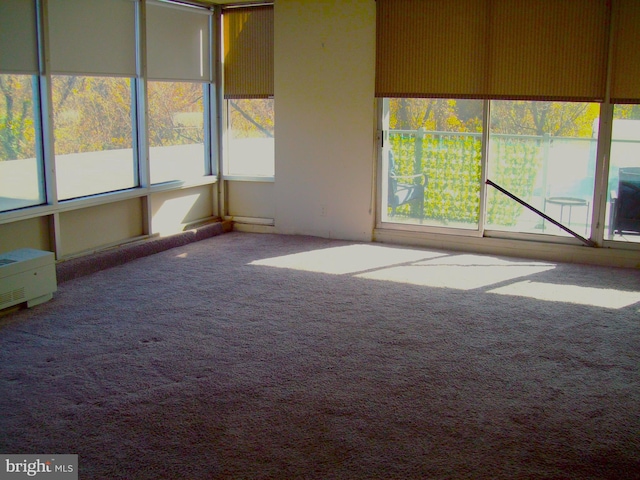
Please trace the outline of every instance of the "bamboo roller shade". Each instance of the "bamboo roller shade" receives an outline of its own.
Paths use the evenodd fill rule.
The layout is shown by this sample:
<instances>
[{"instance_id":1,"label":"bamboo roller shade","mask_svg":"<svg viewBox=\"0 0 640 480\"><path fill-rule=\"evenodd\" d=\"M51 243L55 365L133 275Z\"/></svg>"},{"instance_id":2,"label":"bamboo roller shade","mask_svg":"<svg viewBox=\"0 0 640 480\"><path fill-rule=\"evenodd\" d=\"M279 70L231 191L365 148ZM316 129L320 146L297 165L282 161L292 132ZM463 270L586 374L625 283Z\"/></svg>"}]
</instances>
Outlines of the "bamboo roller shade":
<instances>
[{"instance_id":1,"label":"bamboo roller shade","mask_svg":"<svg viewBox=\"0 0 640 480\"><path fill-rule=\"evenodd\" d=\"M640 2L636 0L377 0L376 97L448 97L577 100L603 101L606 97L611 8L611 1L614 6L613 42L612 99L639 100L640 56L638 46L638 34L640 22Z\"/></svg>"},{"instance_id":2,"label":"bamboo roller shade","mask_svg":"<svg viewBox=\"0 0 640 480\"><path fill-rule=\"evenodd\" d=\"M223 9L224 75L224 91L225 98L267 98L274 95L274 76L273 72L274 54L273 6L259 6L253 7Z\"/></svg>"}]
</instances>

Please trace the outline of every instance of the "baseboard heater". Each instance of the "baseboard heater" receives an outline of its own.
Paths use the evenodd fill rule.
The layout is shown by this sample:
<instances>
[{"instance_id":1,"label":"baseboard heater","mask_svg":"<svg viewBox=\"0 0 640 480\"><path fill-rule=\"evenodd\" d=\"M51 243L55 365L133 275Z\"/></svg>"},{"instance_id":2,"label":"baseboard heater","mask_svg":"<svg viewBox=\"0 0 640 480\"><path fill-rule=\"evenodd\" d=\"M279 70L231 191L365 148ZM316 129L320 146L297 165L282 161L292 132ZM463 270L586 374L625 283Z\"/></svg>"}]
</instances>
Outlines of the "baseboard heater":
<instances>
[{"instance_id":1,"label":"baseboard heater","mask_svg":"<svg viewBox=\"0 0 640 480\"><path fill-rule=\"evenodd\" d=\"M0 254L0 310L24 303L30 308L34 306L50 300L57 289L54 253L35 249L25 248Z\"/></svg>"}]
</instances>

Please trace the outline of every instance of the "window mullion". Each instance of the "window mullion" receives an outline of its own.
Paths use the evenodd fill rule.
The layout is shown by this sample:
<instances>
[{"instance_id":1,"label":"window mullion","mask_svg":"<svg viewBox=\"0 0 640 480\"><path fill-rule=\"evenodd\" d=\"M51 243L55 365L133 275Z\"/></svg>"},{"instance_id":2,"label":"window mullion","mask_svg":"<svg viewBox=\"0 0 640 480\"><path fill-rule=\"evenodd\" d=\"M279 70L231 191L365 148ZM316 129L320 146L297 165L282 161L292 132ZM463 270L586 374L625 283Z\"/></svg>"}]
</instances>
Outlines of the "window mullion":
<instances>
[{"instance_id":1,"label":"window mullion","mask_svg":"<svg viewBox=\"0 0 640 480\"><path fill-rule=\"evenodd\" d=\"M486 203L487 187L486 183L488 172L488 156L490 121L490 100L486 99L483 102L483 116L481 154L481 169L480 202L480 206L478 230L479 230L480 236L484 236L485 217L486 209Z\"/></svg>"},{"instance_id":2,"label":"window mullion","mask_svg":"<svg viewBox=\"0 0 640 480\"><path fill-rule=\"evenodd\" d=\"M55 206L58 202L55 172L53 117L53 109L51 76L47 20L48 16L47 1L42 1L39 6L38 11L38 50L39 64L38 95L37 104L41 106L39 119L42 145L42 161L45 172L45 187L47 203Z\"/></svg>"},{"instance_id":3,"label":"window mullion","mask_svg":"<svg viewBox=\"0 0 640 480\"><path fill-rule=\"evenodd\" d=\"M48 21L48 4L46 0L40 0L37 4L38 55L39 71L37 83L38 87L38 98L34 100L39 107L37 116L40 129L41 148L38 149L38 155L42 155L40 163L44 170L44 186L47 205L58 206L57 182L56 175L54 141L52 88L50 61ZM49 226L50 246L58 259L62 251L62 239L59 212L55 211L49 218Z\"/></svg>"},{"instance_id":4,"label":"window mullion","mask_svg":"<svg viewBox=\"0 0 640 480\"><path fill-rule=\"evenodd\" d=\"M608 102L601 104L599 121L597 145L596 160L596 173L594 191L591 233L591 239L599 245L601 245L605 237L606 219L606 212L608 193L608 183L612 134L613 112L613 105Z\"/></svg>"},{"instance_id":5,"label":"window mullion","mask_svg":"<svg viewBox=\"0 0 640 480\"><path fill-rule=\"evenodd\" d=\"M137 57L137 77L134 82L135 86L135 117L136 121L135 126L136 134L134 135L135 143L136 160L138 176L138 185L146 188L150 186L149 150L148 135L147 81L146 54L146 2L138 2L136 12L136 27L138 32L136 49Z\"/></svg>"}]
</instances>

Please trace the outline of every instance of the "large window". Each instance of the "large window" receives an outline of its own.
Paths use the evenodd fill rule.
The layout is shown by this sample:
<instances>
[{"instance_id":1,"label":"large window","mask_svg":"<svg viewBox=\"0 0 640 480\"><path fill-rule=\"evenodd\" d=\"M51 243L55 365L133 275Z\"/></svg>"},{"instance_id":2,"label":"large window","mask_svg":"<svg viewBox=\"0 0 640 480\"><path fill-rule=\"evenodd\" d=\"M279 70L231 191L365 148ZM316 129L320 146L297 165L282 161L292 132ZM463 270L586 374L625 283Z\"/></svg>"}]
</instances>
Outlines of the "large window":
<instances>
[{"instance_id":1,"label":"large window","mask_svg":"<svg viewBox=\"0 0 640 480\"><path fill-rule=\"evenodd\" d=\"M453 229L486 230L535 234L570 236L570 231L586 238L590 236L595 194L596 161L600 107L597 103L529 101L397 98L383 99L382 115L383 139L381 171L381 222L410 224ZM615 140L612 154L611 192L619 167L640 167L633 149L640 144L640 129L635 125L639 141ZM489 180L511 195L490 186L482 187L483 171ZM614 121L614 139L623 125ZM482 129L486 122L490 127L484 136ZM627 127L635 124L629 120ZM489 114L488 122L482 121Z\"/></svg>"},{"instance_id":2,"label":"large window","mask_svg":"<svg viewBox=\"0 0 640 480\"><path fill-rule=\"evenodd\" d=\"M573 231L583 236L589 236L594 187L597 143L596 132L599 105L594 103L523 101L492 101L490 108L491 116L489 142L488 176L490 180ZM486 228L518 232L569 235L565 230L551 224L540 216L494 188L490 188L487 193L487 205Z\"/></svg>"},{"instance_id":3,"label":"large window","mask_svg":"<svg viewBox=\"0 0 640 480\"><path fill-rule=\"evenodd\" d=\"M274 138L275 130L274 103L273 99L234 99L227 101L228 111L227 115L226 148L227 155L226 170L226 175L267 176L274 176L274 153L275 149Z\"/></svg>"},{"instance_id":4,"label":"large window","mask_svg":"<svg viewBox=\"0 0 640 480\"><path fill-rule=\"evenodd\" d=\"M383 196L382 221L468 229L477 229L480 215L481 157L483 114L483 102L475 100L433 99L402 99L384 99L386 134L382 165L384 183L382 187L387 192Z\"/></svg>"},{"instance_id":5,"label":"large window","mask_svg":"<svg viewBox=\"0 0 640 480\"><path fill-rule=\"evenodd\" d=\"M608 206L606 213L607 238L617 241L640 242L640 105L616 105L614 109L610 158L609 177L607 192Z\"/></svg>"},{"instance_id":6,"label":"large window","mask_svg":"<svg viewBox=\"0 0 640 480\"><path fill-rule=\"evenodd\" d=\"M136 74L136 3L126 0L49 0L47 4L51 77L51 104L53 111L53 124L57 199L64 200L130 188L138 185L136 157L133 150L133 79Z\"/></svg>"},{"instance_id":7,"label":"large window","mask_svg":"<svg viewBox=\"0 0 640 480\"><path fill-rule=\"evenodd\" d=\"M601 244L607 241L637 241L639 228L632 193L640 183L638 157L634 150L639 139L638 117L640 57L637 47L640 4L637 0L592 0L560 1L468 0L441 2L377 0L376 5L376 64L375 95L382 103L419 104L420 99L449 99L455 113L432 133L426 125L421 132L422 119L408 127L402 146L409 145L422 157L410 169L400 146L394 146L393 108L382 107L380 127L383 132L381 174L381 222L404 225L392 228L407 229L406 223L450 227L465 228L459 220L465 210L460 201L476 194L443 181L432 170L424 182L425 208L419 207L417 197L423 198L417 175L425 175L424 166L442 154L448 166L458 165L461 157L472 158L463 146L430 151L422 139L446 135L464 119L457 111L463 99L482 99L484 124L480 145L480 205L466 210L478 212L478 234L531 239L569 243ZM440 194L439 212L430 208L427 198ZM466 179L469 174L464 166L446 178ZM466 217L467 226L474 226L474 218ZM396 179L401 188L393 195ZM610 145L610 125L614 131ZM388 151L395 155L391 164Z\"/></svg>"},{"instance_id":8,"label":"large window","mask_svg":"<svg viewBox=\"0 0 640 480\"><path fill-rule=\"evenodd\" d=\"M132 106L131 80L127 78L106 77L65 76L56 75L52 79L52 95L54 118L55 157L58 198L62 200L134 187L138 185L132 141Z\"/></svg>"},{"instance_id":9,"label":"large window","mask_svg":"<svg viewBox=\"0 0 640 480\"><path fill-rule=\"evenodd\" d=\"M149 81L147 85L149 154L150 162L150 179L152 184L180 180L193 180L211 173L211 156L207 147L207 123L205 119L208 113L207 84L212 78L210 52L211 11L207 9L147 0L146 5L147 60Z\"/></svg>"},{"instance_id":10,"label":"large window","mask_svg":"<svg viewBox=\"0 0 640 480\"><path fill-rule=\"evenodd\" d=\"M254 6L250 7L223 9L224 91L226 110L224 172L226 176L251 177L273 177L275 172L274 161L274 130L275 122L273 92L273 6Z\"/></svg>"},{"instance_id":11,"label":"large window","mask_svg":"<svg viewBox=\"0 0 640 480\"><path fill-rule=\"evenodd\" d=\"M0 211L6 211L44 203L45 199L40 150L37 146L40 131L34 119L36 83L36 77L29 75L16 75L0 74Z\"/></svg>"},{"instance_id":12,"label":"large window","mask_svg":"<svg viewBox=\"0 0 640 480\"><path fill-rule=\"evenodd\" d=\"M205 161L204 88L203 83L183 82L166 82L154 81L148 83L148 102L149 106L148 129L151 183L157 183L201 177L207 173Z\"/></svg>"},{"instance_id":13,"label":"large window","mask_svg":"<svg viewBox=\"0 0 640 480\"><path fill-rule=\"evenodd\" d=\"M41 131L38 121L38 62L36 16L36 3L32 0L14 0L10 2L0 2L0 212L41 204L46 202L42 164L42 150L40 146Z\"/></svg>"}]
</instances>

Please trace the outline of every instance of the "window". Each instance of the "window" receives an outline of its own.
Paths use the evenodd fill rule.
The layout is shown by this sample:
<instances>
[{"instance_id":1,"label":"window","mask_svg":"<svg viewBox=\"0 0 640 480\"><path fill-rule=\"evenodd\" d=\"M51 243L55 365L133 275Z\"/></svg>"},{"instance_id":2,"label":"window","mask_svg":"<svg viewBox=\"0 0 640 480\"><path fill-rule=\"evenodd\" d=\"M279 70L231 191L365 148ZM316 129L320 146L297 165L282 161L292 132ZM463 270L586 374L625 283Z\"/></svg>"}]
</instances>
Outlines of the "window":
<instances>
[{"instance_id":1,"label":"window","mask_svg":"<svg viewBox=\"0 0 640 480\"><path fill-rule=\"evenodd\" d=\"M147 84L149 156L150 164L150 179L152 184L178 180L188 180L202 177L210 173L210 155L207 149L207 135L205 118L208 111L207 81L211 80L209 45L211 12L206 9L147 0L147 55L149 80Z\"/></svg>"},{"instance_id":2,"label":"window","mask_svg":"<svg viewBox=\"0 0 640 480\"><path fill-rule=\"evenodd\" d=\"M136 74L136 4L128 0L49 0L47 5L50 47L51 85L57 194L59 201L134 187L138 185L136 156L133 150L134 109L133 80Z\"/></svg>"},{"instance_id":3,"label":"window","mask_svg":"<svg viewBox=\"0 0 640 480\"><path fill-rule=\"evenodd\" d=\"M202 83L182 82L163 82L156 81L148 83L148 100L149 106L148 127L151 184L177 180L184 180L205 175L205 150L204 103L203 99L204 87Z\"/></svg>"},{"instance_id":4,"label":"window","mask_svg":"<svg viewBox=\"0 0 640 480\"><path fill-rule=\"evenodd\" d=\"M274 99L236 99L227 101L228 108L227 121L227 175L266 176L274 176L274 153L275 149L274 138Z\"/></svg>"},{"instance_id":5,"label":"window","mask_svg":"<svg viewBox=\"0 0 640 480\"><path fill-rule=\"evenodd\" d=\"M52 94L54 118L54 138L56 174L58 198L62 200L130 188L138 184L132 143L131 80L127 78L104 77L68 76L57 75L52 77Z\"/></svg>"},{"instance_id":6,"label":"window","mask_svg":"<svg viewBox=\"0 0 640 480\"><path fill-rule=\"evenodd\" d=\"M40 132L34 118L36 83L36 77L29 75L18 75L0 74L0 211L6 211L45 203L44 185L41 164L40 150L37 145Z\"/></svg>"},{"instance_id":7,"label":"window","mask_svg":"<svg viewBox=\"0 0 640 480\"><path fill-rule=\"evenodd\" d=\"M0 2L0 212L46 203L40 143L41 131L38 121L38 62L36 16L36 2L32 0L14 0L10 2Z\"/></svg>"},{"instance_id":8,"label":"window","mask_svg":"<svg viewBox=\"0 0 640 480\"><path fill-rule=\"evenodd\" d=\"M226 176L265 177L273 177L275 172L274 161L274 130L275 122L273 92L273 6L254 6L252 7L223 9L224 82L224 94L226 106L225 151L225 165L224 172Z\"/></svg>"},{"instance_id":9,"label":"window","mask_svg":"<svg viewBox=\"0 0 640 480\"><path fill-rule=\"evenodd\" d=\"M489 142L488 178L492 181L568 228L583 236L590 236L590 221L593 204L597 142L596 129L600 106L596 103L528 101L502 101L496 100L491 102L490 110L491 114ZM489 188L487 192L486 229L558 235L570 235L494 188Z\"/></svg>"},{"instance_id":10,"label":"window","mask_svg":"<svg viewBox=\"0 0 640 480\"><path fill-rule=\"evenodd\" d=\"M480 210L481 161L483 102L475 100L435 99L402 99L384 99L385 117L388 121L382 165L384 182L383 187L387 193L383 196L382 221L468 229L478 229Z\"/></svg>"},{"instance_id":11,"label":"window","mask_svg":"<svg viewBox=\"0 0 640 480\"><path fill-rule=\"evenodd\" d=\"M454 229L479 230L569 236L568 232L492 186L482 187L483 170L489 180L572 231L586 238L590 237L596 172L597 130L600 109L598 103L528 101L400 98L382 99L382 126L384 133L381 168L382 222ZM483 144L483 120L490 111L487 148ZM639 166L637 156L631 160L628 151L624 160L620 149L619 161Z\"/></svg>"},{"instance_id":12,"label":"window","mask_svg":"<svg viewBox=\"0 0 640 480\"><path fill-rule=\"evenodd\" d=\"M632 187L629 178L638 167L637 160L630 160L633 138L625 137L624 129L637 130L632 121L637 118L630 105L640 104L637 82L640 60L637 47L640 3L636 0L558 2L554 0L539 0L533 5L524 0L468 0L440 2L377 0L376 5L376 66L375 95L384 104L389 97L408 104L423 98L451 98L482 99L485 130L481 144L480 178L480 200L478 214L479 233L506 238L528 237L546 241L549 236L572 236L590 246L608 239L631 241L634 227L627 203L619 200L620 192ZM388 179L389 162L384 147L393 151L393 138L382 147L381 222L429 225L464 226L451 218L451 207L460 212L460 199L468 195L466 190L451 189L451 184L429 181L425 199L434 187L442 198L440 215L428 207L416 207L419 188L414 184L403 184L402 195L394 197L388 193L394 186ZM608 162L609 132L599 132L600 119L606 127L614 123L609 172L604 171ZM449 166L457 163L463 148L454 148L444 152ZM437 156L420 142L406 141L420 155ZM417 175L425 160L416 163L412 171L400 160L401 175ZM420 123L409 126L408 136L420 137ZM381 130L394 129L385 125L389 112L382 108ZM449 130L439 125L434 135L443 135ZM616 118L611 122L611 105L616 103ZM468 174L461 168L457 174L461 179ZM468 225L473 225L473 217L467 217ZM462 120L456 113L451 120Z\"/></svg>"},{"instance_id":13,"label":"window","mask_svg":"<svg viewBox=\"0 0 640 480\"><path fill-rule=\"evenodd\" d=\"M607 196L606 224L607 228L606 237L615 241L640 242L640 105L616 105L614 108Z\"/></svg>"}]
</instances>

